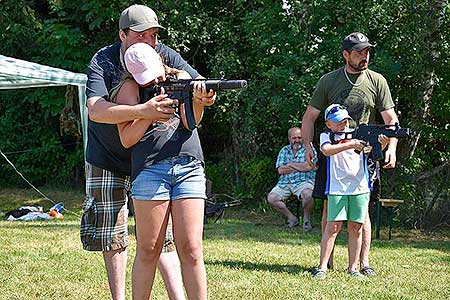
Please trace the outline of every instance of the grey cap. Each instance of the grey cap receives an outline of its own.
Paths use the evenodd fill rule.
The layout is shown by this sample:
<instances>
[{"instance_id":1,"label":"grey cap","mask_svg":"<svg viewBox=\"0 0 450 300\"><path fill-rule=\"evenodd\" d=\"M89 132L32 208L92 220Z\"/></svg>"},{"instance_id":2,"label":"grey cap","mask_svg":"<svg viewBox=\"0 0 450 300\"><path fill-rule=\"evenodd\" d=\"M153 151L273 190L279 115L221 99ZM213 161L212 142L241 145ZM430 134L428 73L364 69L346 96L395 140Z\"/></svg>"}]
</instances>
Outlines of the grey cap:
<instances>
[{"instance_id":1,"label":"grey cap","mask_svg":"<svg viewBox=\"0 0 450 300\"><path fill-rule=\"evenodd\" d=\"M159 25L158 19L156 13L150 8L146 6L142 5L133 5L122 11L119 22L119 29L126 29L128 28L132 30L137 32L141 32L151 28L159 28L166 29Z\"/></svg>"},{"instance_id":2,"label":"grey cap","mask_svg":"<svg viewBox=\"0 0 450 300\"><path fill-rule=\"evenodd\" d=\"M352 50L360 51L366 48L374 47L375 46L370 43L369 44L369 39L363 34L359 32L354 32L344 38L342 42L342 46L343 50L354 49Z\"/></svg>"}]
</instances>

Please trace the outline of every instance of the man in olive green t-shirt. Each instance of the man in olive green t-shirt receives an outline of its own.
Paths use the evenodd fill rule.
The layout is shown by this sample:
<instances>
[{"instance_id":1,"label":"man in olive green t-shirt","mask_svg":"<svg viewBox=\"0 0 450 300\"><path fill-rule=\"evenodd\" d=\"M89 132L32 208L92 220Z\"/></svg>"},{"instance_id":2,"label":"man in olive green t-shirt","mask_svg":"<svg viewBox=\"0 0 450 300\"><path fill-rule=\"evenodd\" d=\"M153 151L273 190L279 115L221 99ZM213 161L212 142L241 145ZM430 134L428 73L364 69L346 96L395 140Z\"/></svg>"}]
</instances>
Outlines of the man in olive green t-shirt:
<instances>
[{"instance_id":1,"label":"man in olive green t-shirt","mask_svg":"<svg viewBox=\"0 0 450 300\"><path fill-rule=\"evenodd\" d=\"M356 32L346 36L342 42L342 54L345 60L344 66L321 77L317 85L313 96L303 116L302 125L302 133L306 149L306 158L309 164L316 167L313 163L314 155L311 145L314 134L314 123L321 112L331 104L340 104L345 106L353 120L352 128L362 123L370 124L374 122L378 110L385 123L391 125L398 123L398 118L394 110L394 105L386 79L380 74L368 69L369 58L372 45L364 34ZM376 276L375 272L369 264L369 254L371 238L371 225L368 212L363 227L363 240L360 257L361 272L368 276ZM326 172L322 173L319 169L327 168L319 156L317 175L314 194L325 199L324 192L326 177ZM397 142L396 138L391 138L385 156L384 168L394 168L396 161L396 150ZM326 205L324 205L324 213L322 217L322 230L326 225ZM320 194L315 190L323 190ZM319 176L320 173L325 174L324 176Z\"/></svg>"}]
</instances>

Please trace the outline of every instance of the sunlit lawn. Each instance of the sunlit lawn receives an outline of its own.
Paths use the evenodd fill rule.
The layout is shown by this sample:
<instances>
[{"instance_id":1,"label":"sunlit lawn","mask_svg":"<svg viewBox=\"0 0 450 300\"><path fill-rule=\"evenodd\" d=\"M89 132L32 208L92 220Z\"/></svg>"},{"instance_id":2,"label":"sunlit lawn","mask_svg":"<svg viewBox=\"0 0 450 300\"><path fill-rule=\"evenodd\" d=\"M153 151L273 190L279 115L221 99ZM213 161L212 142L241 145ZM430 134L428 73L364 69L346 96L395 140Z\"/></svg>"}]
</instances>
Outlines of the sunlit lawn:
<instances>
[{"instance_id":1,"label":"sunlit lawn","mask_svg":"<svg viewBox=\"0 0 450 300\"><path fill-rule=\"evenodd\" d=\"M224 220L218 223L211 222L205 226L204 242L205 258L207 270L209 299L396 299L450 299L450 231L431 233L394 229L392 241L387 240L387 230L383 228L382 239L373 241L371 260L380 276L361 282L348 277L345 271L347 256L345 232L339 236L336 251L336 270L330 273L325 282L312 279L309 270L318 263L320 234L317 221L312 233L304 233L299 228L285 229L282 220L271 211L257 213L241 208L230 208L226 213ZM109 292L101 254L82 250L79 238L79 218L65 211L65 221L16 222L0 221L0 299L109 299ZM5 189L0 191L0 211L5 212L27 204L39 203L47 209L52 205L29 190ZM65 202L67 208L79 215L83 198L83 191L63 191L48 188L45 193L57 202ZM168 299L159 276L154 286L153 299ZM130 260L127 277L128 298L130 298L130 269L135 250L135 243L133 235L130 240Z\"/></svg>"}]
</instances>

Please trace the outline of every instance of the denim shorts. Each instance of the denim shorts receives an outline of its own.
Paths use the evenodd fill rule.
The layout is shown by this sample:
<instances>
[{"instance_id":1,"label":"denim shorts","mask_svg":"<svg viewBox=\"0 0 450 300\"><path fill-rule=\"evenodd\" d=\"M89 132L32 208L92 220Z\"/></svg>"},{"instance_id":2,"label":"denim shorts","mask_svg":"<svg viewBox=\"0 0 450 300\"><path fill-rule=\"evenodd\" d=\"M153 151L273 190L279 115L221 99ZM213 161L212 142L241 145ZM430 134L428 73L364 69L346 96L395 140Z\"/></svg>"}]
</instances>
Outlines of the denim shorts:
<instances>
[{"instance_id":1,"label":"denim shorts","mask_svg":"<svg viewBox=\"0 0 450 300\"><path fill-rule=\"evenodd\" d=\"M138 200L172 200L197 198L202 199L206 199L206 181L203 164L201 161L189 156L176 156L160 161L144 168L135 179L132 183L132 188L131 190L133 199Z\"/></svg>"}]
</instances>

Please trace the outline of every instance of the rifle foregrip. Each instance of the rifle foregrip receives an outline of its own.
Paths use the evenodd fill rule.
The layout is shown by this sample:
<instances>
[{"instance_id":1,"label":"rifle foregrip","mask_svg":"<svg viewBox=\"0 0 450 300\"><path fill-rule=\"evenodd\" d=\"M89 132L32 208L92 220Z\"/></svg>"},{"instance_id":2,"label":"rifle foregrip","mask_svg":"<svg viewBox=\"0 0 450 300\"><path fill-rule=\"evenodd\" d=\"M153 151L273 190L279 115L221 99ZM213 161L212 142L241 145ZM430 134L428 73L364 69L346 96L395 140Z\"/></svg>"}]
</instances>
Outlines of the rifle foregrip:
<instances>
[{"instance_id":1,"label":"rifle foregrip","mask_svg":"<svg viewBox=\"0 0 450 300\"><path fill-rule=\"evenodd\" d=\"M397 134L396 137L399 138L409 138L407 137L411 136L411 130L408 128L401 128L397 130Z\"/></svg>"},{"instance_id":2,"label":"rifle foregrip","mask_svg":"<svg viewBox=\"0 0 450 300\"><path fill-rule=\"evenodd\" d=\"M383 154L382 150L381 145L380 143L374 143L376 144L372 145L372 158L376 161L382 160L383 158Z\"/></svg>"},{"instance_id":3,"label":"rifle foregrip","mask_svg":"<svg viewBox=\"0 0 450 300\"><path fill-rule=\"evenodd\" d=\"M187 129L191 131L195 129L197 126L197 124L195 118L193 105L192 101L188 101L182 101L184 102L185 116L187 123ZM190 98L190 94L189 91L185 90L183 92L182 98L184 99L188 99Z\"/></svg>"}]
</instances>

